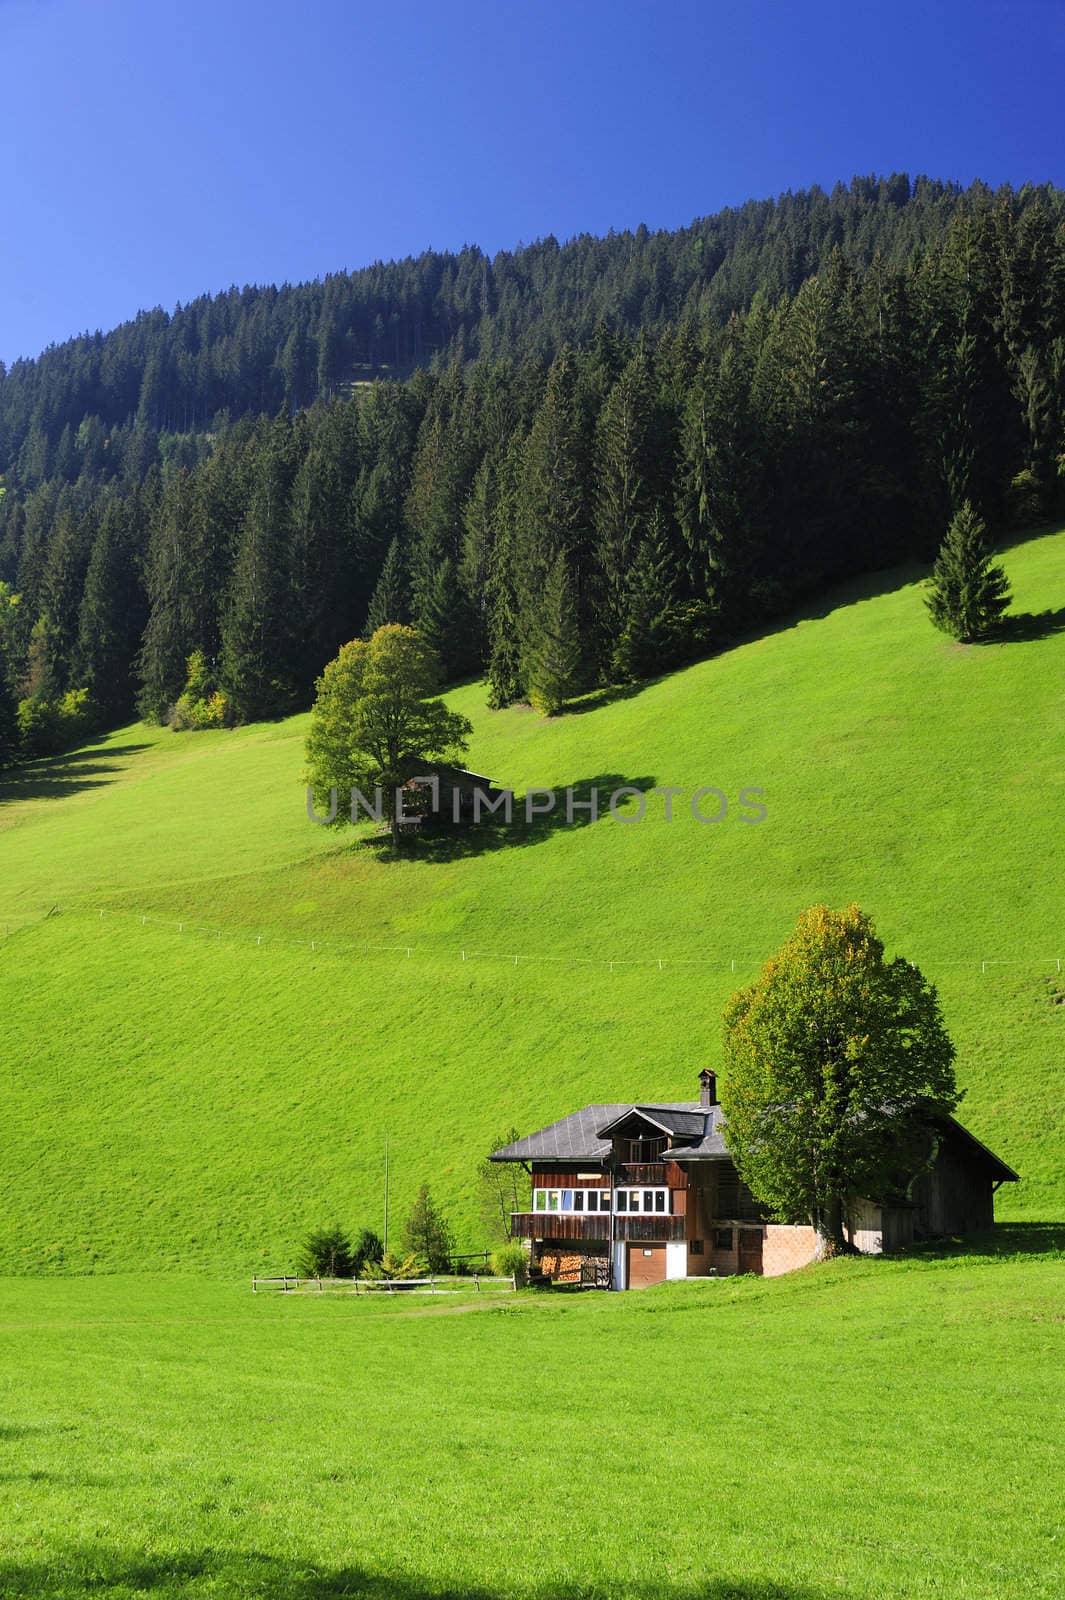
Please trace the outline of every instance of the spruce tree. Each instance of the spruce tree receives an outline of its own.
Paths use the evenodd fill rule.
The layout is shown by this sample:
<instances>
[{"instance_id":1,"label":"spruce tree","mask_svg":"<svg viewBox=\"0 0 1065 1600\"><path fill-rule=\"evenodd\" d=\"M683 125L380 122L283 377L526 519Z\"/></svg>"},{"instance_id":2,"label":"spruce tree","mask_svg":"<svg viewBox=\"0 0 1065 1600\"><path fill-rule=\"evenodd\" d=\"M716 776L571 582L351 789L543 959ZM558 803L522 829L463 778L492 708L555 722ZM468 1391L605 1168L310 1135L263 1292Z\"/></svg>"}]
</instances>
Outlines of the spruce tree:
<instances>
[{"instance_id":1,"label":"spruce tree","mask_svg":"<svg viewBox=\"0 0 1065 1600\"><path fill-rule=\"evenodd\" d=\"M1010 604L1009 582L1002 567L994 563L987 543L985 526L969 502L965 502L952 519L936 560L926 604L935 625L961 642L971 642L987 637Z\"/></svg>"},{"instance_id":2,"label":"spruce tree","mask_svg":"<svg viewBox=\"0 0 1065 1600\"><path fill-rule=\"evenodd\" d=\"M288 419L278 419L271 426L258 453L257 468L234 569L227 613L223 624L221 687L241 718L277 715L291 706L295 673L295 619L291 616L289 559L290 547L288 496L291 482Z\"/></svg>"},{"instance_id":3,"label":"spruce tree","mask_svg":"<svg viewBox=\"0 0 1065 1600\"><path fill-rule=\"evenodd\" d=\"M608 396L597 425L594 449L596 557L602 576L605 605L600 622L608 638L615 636L624 619L626 583L649 511L650 491L651 393L646 358L641 350L630 362Z\"/></svg>"},{"instance_id":4,"label":"spruce tree","mask_svg":"<svg viewBox=\"0 0 1065 1600\"><path fill-rule=\"evenodd\" d=\"M673 662L671 602L673 598L673 569L664 541L660 514L655 512L650 534L642 540L631 568L625 594L622 625L615 641L611 665L613 678L627 681L644 679L665 671Z\"/></svg>"},{"instance_id":5,"label":"spruce tree","mask_svg":"<svg viewBox=\"0 0 1065 1600\"><path fill-rule=\"evenodd\" d=\"M424 588L421 604L415 622L418 631L440 659L444 682L452 682L473 672L477 665L475 621L457 580L454 564L450 557L444 557Z\"/></svg>"},{"instance_id":6,"label":"spruce tree","mask_svg":"<svg viewBox=\"0 0 1065 1600\"><path fill-rule=\"evenodd\" d=\"M579 584L591 565L591 524L586 439L576 396L576 362L573 352L565 346L552 365L542 403L524 446L522 467L515 498L515 537L513 545L513 569L522 636L523 655L530 670L533 653L537 650L546 582L560 555L565 558L573 587L572 600L583 622L590 621L591 584Z\"/></svg>"},{"instance_id":7,"label":"spruce tree","mask_svg":"<svg viewBox=\"0 0 1065 1600\"><path fill-rule=\"evenodd\" d=\"M403 1240L405 1248L432 1274L447 1273L450 1267L454 1243L453 1236L445 1215L433 1200L427 1185L421 1184L413 1209L404 1226Z\"/></svg>"},{"instance_id":8,"label":"spruce tree","mask_svg":"<svg viewBox=\"0 0 1065 1600\"><path fill-rule=\"evenodd\" d=\"M2 676L0 676L0 770L10 764L16 754L18 742L17 735L16 710L14 698Z\"/></svg>"},{"instance_id":9,"label":"spruce tree","mask_svg":"<svg viewBox=\"0 0 1065 1600\"><path fill-rule=\"evenodd\" d=\"M92 548L79 615L76 678L86 688L109 724L132 713L134 698L132 670L141 634L147 619L147 607L129 502L113 496L107 504Z\"/></svg>"},{"instance_id":10,"label":"spruce tree","mask_svg":"<svg viewBox=\"0 0 1065 1600\"><path fill-rule=\"evenodd\" d=\"M504 526L493 545L486 578L486 605L487 609L489 708L499 709L520 700L525 692L519 611L513 576L510 529Z\"/></svg>"},{"instance_id":11,"label":"spruce tree","mask_svg":"<svg viewBox=\"0 0 1065 1600\"><path fill-rule=\"evenodd\" d=\"M581 651L572 584L565 554L560 551L549 570L536 620L536 631L528 650L528 689L530 702L546 716L558 715L578 686Z\"/></svg>"},{"instance_id":12,"label":"spruce tree","mask_svg":"<svg viewBox=\"0 0 1065 1600\"><path fill-rule=\"evenodd\" d=\"M397 536L392 541L371 599L364 629L364 636L369 638L380 628L391 623L406 623L410 616L406 565L400 540Z\"/></svg>"}]
</instances>

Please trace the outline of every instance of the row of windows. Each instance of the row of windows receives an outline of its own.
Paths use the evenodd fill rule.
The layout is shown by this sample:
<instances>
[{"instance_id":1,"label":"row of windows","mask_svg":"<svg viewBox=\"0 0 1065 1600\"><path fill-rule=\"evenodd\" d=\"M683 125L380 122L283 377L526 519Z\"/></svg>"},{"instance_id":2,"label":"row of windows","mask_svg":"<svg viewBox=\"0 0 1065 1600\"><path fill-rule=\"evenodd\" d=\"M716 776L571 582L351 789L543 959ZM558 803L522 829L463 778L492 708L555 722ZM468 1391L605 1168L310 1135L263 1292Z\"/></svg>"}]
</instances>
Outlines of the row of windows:
<instances>
[{"instance_id":1,"label":"row of windows","mask_svg":"<svg viewBox=\"0 0 1065 1600\"><path fill-rule=\"evenodd\" d=\"M610 1191L606 1189L549 1189L539 1188L534 1191L533 1207L536 1212L585 1213L608 1213L610 1209ZM668 1190L664 1188L652 1189L618 1188L615 1192L615 1210L619 1213L668 1214Z\"/></svg>"}]
</instances>

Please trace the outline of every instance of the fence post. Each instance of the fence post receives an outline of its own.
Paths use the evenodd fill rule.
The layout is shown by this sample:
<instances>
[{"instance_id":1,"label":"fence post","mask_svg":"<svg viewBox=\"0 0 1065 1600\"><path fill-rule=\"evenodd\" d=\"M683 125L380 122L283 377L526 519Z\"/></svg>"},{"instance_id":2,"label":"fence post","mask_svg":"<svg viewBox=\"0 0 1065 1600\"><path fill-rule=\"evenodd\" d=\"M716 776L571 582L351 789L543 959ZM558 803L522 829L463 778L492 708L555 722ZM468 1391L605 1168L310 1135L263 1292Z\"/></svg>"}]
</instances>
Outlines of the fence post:
<instances>
[{"instance_id":1,"label":"fence post","mask_svg":"<svg viewBox=\"0 0 1065 1600\"><path fill-rule=\"evenodd\" d=\"M516 1274L512 1274L511 1279L512 1291L516 1293Z\"/></svg>"},{"instance_id":2,"label":"fence post","mask_svg":"<svg viewBox=\"0 0 1065 1600\"><path fill-rule=\"evenodd\" d=\"M479 1285L479 1275L475 1274L474 1275L475 1292L479 1294L480 1290Z\"/></svg>"}]
</instances>

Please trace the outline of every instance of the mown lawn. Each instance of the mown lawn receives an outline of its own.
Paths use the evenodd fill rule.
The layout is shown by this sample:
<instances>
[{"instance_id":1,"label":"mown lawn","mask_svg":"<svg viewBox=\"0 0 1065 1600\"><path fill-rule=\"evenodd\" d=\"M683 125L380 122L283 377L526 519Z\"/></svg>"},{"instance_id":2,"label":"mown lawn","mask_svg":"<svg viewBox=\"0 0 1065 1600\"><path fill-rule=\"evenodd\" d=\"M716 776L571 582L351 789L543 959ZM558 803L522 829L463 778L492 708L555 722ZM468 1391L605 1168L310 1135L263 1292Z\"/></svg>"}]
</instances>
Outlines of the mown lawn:
<instances>
[{"instance_id":1,"label":"mown lawn","mask_svg":"<svg viewBox=\"0 0 1065 1600\"><path fill-rule=\"evenodd\" d=\"M428 1307L323 1298L252 1298L247 1285L158 1276L0 1282L0 1594L7 1596L268 1596L292 1600L323 1596L631 1597L635 1600L820 1600L824 1597L1057 1600L1065 1586L1063 1359L1065 1355L1065 1239L1060 1230L1001 1230L995 1251L843 1263L768 1282L750 1279L674 1285L624 1296L518 1296L480 1309L459 1298Z\"/></svg>"},{"instance_id":2,"label":"mown lawn","mask_svg":"<svg viewBox=\"0 0 1065 1600\"><path fill-rule=\"evenodd\" d=\"M473 1172L489 1141L512 1123L527 1131L592 1100L692 1096L699 1067L718 1060L720 1012L728 996L782 941L805 904L861 902L888 941L937 981L958 1054L964 1122L1024 1175L999 1196L1000 1215L1044 1219L1065 1215L1065 1128L1061 1084L1065 1019L1063 802L1065 798L1065 532L1020 542L1004 555L1021 621L1004 644L958 648L930 628L915 572L894 572L851 586L790 626L633 693L599 697L552 723L521 707L491 714L478 684L451 696L476 722L469 764L512 786L637 784L765 788L766 822L699 826L681 804L671 825L654 797L643 822L478 830L444 844L417 843L400 861L308 823L299 777L306 717L229 732L179 735L134 726L0 787L0 925L16 930L0 943L7 1118L0 1153L0 1265L10 1271L287 1267L303 1230L332 1219L380 1226L384 1133L391 1133L394 1215L403 1216L420 1181L430 1180L469 1250L484 1243Z\"/></svg>"}]
</instances>

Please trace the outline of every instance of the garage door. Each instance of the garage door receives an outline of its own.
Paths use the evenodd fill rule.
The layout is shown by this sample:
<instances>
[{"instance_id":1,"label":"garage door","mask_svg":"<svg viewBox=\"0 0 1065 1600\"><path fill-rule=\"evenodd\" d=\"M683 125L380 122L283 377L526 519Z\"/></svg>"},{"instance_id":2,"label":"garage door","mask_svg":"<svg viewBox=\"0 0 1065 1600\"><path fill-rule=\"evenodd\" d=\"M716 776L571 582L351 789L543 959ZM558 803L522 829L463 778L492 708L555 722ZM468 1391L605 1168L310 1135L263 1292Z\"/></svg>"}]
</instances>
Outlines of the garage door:
<instances>
[{"instance_id":1,"label":"garage door","mask_svg":"<svg viewBox=\"0 0 1065 1600\"><path fill-rule=\"evenodd\" d=\"M664 1244L649 1246L629 1245L628 1277L629 1288L639 1288L662 1282L666 1280L666 1248Z\"/></svg>"}]
</instances>

